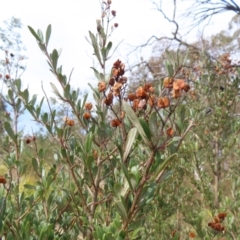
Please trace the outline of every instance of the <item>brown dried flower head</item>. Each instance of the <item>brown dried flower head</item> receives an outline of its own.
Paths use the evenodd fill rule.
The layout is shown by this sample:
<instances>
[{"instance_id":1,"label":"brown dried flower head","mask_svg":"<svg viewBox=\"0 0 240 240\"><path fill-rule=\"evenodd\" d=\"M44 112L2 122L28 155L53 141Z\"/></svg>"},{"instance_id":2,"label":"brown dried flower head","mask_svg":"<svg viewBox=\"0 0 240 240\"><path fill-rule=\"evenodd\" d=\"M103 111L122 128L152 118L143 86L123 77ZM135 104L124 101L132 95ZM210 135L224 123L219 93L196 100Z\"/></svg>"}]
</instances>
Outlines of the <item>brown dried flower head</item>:
<instances>
[{"instance_id":1,"label":"brown dried flower head","mask_svg":"<svg viewBox=\"0 0 240 240\"><path fill-rule=\"evenodd\" d=\"M166 130L166 134L170 137L172 137L174 135L174 131L173 128L169 127L171 128L169 128Z\"/></svg>"},{"instance_id":2,"label":"brown dried flower head","mask_svg":"<svg viewBox=\"0 0 240 240\"><path fill-rule=\"evenodd\" d=\"M221 213L220 213L216 216L220 219L221 223L225 218L227 215L227 213L223 212Z\"/></svg>"},{"instance_id":3,"label":"brown dried flower head","mask_svg":"<svg viewBox=\"0 0 240 240\"><path fill-rule=\"evenodd\" d=\"M119 119L113 119L111 122L111 126L113 127L117 127L121 125L121 123Z\"/></svg>"},{"instance_id":4,"label":"brown dried flower head","mask_svg":"<svg viewBox=\"0 0 240 240\"><path fill-rule=\"evenodd\" d=\"M139 99L135 99L133 102L133 106L132 107L134 111L136 111L138 107L140 100Z\"/></svg>"},{"instance_id":5,"label":"brown dried flower head","mask_svg":"<svg viewBox=\"0 0 240 240\"><path fill-rule=\"evenodd\" d=\"M117 69L120 68L121 62L119 59L115 62L114 61L113 67Z\"/></svg>"},{"instance_id":6,"label":"brown dried flower head","mask_svg":"<svg viewBox=\"0 0 240 240\"><path fill-rule=\"evenodd\" d=\"M131 93L129 94L128 95L128 99L129 101L133 101L137 98L135 93Z\"/></svg>"},{"instance_id":7,"label":"brown dried flower head","mask_svg":"<svg viewBox=\"0 0 240 240\"><path fill-rule=\"evenodd\" d=\"M170 101L168 97L159 97L158 99L157 106L160 108L166 108L170 105Z\"/></svg>"},{"instance_id":8,"label":"brown dried flower head","mask_svg":"<svg viewBox=\"0 0 240 240\"><path fill-rule=\"evenodd\" d=\"M76 123L75 122L73 119L68 119L66 122L67 125L71 127L72 126Z\"/></svg>"},{"instance_id":9,"label":"brown dried flower head","mask_svg":"<svg viewBox=\"0 0 240 240\"><path fill-rule=\"evenodd\" d=\"M32 140L32 138L30 137L28 137L25 142L27 143L25 144L30 144Z\"/></svg>"},{"instance_id":10,"label":"brown dried flower head","mask_svg":"<svg viewBox=\"0 0 240 240\"><path fill-rule=\"evenodd\" d=\"M99 92L102 92L106 90L106 83L103 81L102 81L98 83L98 88Z\"/></svg>"},{"instance_id":11,"label":"brown dried flower head","mask_svg":"<svg viewBox=\"0 0 240 240\"><path fill-rule=\"evenodd\" d=\"M147 106L146 101L145 99L141 99L138 104L138 108L140 109L144 109L145 110Z\"/></svg>"},{"instance_id":12,"label":"brown dried flower head","mask_svg":"<svg viewBox=\"0 0 240 240\"><path fill-rule=\"evenodd\" d=\"M116 16L116 12L117 11L113 10L111 12L114 17Z\"/></svg>"},{"instance_id":13,"label":"brown dried flower head","mask_svg":"<svg viewBox=\"0 0 240 240\"><path fill-rule=\"evenodd\" d=\"M5 177L1 176L0 177L0 183L2 184L6 184L6 182L7 182Z\"/></svg>"},{"instance_id":14,"label":"brown dried flower head","mask_svg":"<svg viewBox=\"0 0 240 240\"><path fill-rule=\"evenodd\" d=\"M6 79L10 79L10 75L8 74L6 74L5 77Z\"/></svg>"},{"instance_id":15,"label":"brown dried flower head","mask_svg":"<svg viewBox=\"0 0 240 240\"><path fill-rule=\"evenodd\" d=\"M195 238L196 236L197 235L193 232L190 232L189 234L189 238Z\"/></svg>"},{"instance_id":16,"label":"brown dried flower head","mask_svg":"<svg viewBox=\"0 0 240 240\"><path fill-rule=\"evenodd\" d=\"M174 90L173 88L172 92L172 96L173 98L177 98L181 97L181 93L180 90Z\"/></svg>"},{"instance_id":17,"label":"brown dried flower head","mask_svg":"<svg viewBox=\"0 0 240 240\"><path fill-rule=\"evenodd\" d=\"M89 103L85 103L85 109L89 110L90 111L91 110L93 106L92 103L88 102Z\"/></svg>"},{"instance_id":18,"label":"brown dried flower head","mask_svg":"<svg viewBox=\"0 0 240 240\"><path fill-rule=\"evenodd\" d=\"M123 84L119 82L115 82L114 86L112 88L113 91L116 91L121 89L122 85Z\"/></svg>"},{"instance_id":19,"label":"brown dried flower head","mask_svg":"<svg viewBox=\"0 0 240 240\"><path fill-rule=\"evenodd\" d=\"M168 77L164 79L163 84L165 88L172 88L173 86L174 79L169 77Z\"/></svg>"},{"instance_id":20,"label":"brown dried flower head","mask_svg":"<svg viewBox=\"0 0 240 240\"><path fill-rule=\"evenodd\" d=\"M115 81L115 80L112 76L109 80L109 85L112 86L114 85Z\"/></svg>"},{"instance_id":21,"label":"brown dried flower head","mask_svg":"<svg viewBox=\"0 0 240 240\"><path fill-rule=\"evenodd\" d=\"M147 95L146 90L145 92L142 86L140 87L136 90L136 97L139 98L143 98L141 99L147 98Z\"/></svg>"},{"instance_id":22,"label":"brown dried flower head","mask_svg":"<svg viewBox=\"0 0 240 240\"><path fill-rule=\"evenodd\" d=\"M151 95L148 99L148 103L151 107L155 105L155 103L156 99L154 95Z\"/></svg>"},{"instance_id":23,"label":"brown dried flower head","mask_svg":"<svg viewBox=\"0 0 240 240\"><path fill-rule=\"evenodd\" d=\"M176 90L183 90L185 88L186 84L184 80L182 79L178 79L174 81L173 84L173 89Z\"/></svg>"},{"instance_id":24,"label":"brown dried flower head","mask_svg":"<svg viewBox=\"0 0 240 240\"><path fill-rule=\"evenodd\" d=\"M83 118L87 120L89 120L91 118L91 114L89 112L85 112L83 115Z\"/></svg>"},{"instance_id":25,"label":"brown dried flower head","mask_svg":"<svg viewBox=\"0 0 240 240\"><path fill-rule=\"evenodd\" d=\"M125 84L127 81L127 77L122 77L117 81L120 83Z\"/></svg>"}]
</instances>

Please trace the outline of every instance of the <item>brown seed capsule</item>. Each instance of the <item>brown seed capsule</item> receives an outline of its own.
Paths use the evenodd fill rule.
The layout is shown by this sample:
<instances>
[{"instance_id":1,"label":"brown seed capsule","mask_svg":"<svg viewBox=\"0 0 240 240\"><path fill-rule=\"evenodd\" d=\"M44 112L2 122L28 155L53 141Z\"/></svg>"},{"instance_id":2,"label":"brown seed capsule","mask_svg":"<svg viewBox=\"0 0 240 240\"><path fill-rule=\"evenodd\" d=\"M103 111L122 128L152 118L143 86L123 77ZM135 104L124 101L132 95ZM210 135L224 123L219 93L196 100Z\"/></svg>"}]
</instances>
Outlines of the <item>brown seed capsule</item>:
<instances>
[{"instance_id":1,"label":"brown seed capsule","mask_svg":"<svg viewBox=\"0 0 240 240\"><path fill-rule=\"evenodd\" d=\"M147 96L146 90L145 92L143 88L144 87L139 87L136 91L136 97L141 98L146 98Z\"/></svg>"},{"instance_id":2,"label":"brown seed capsule","mask_svg":"<svg viewBox=\"0 0 240 240\"><path fill-rule=\"evenodd\" d=\"M160 108L166 108L170 105L170 101L168 97L159 97L158 99L157 106Z\"/></svg>"},{"instance_id":3,"label":"brown seed capsule","mask_svg":"<svg viewBox=\"0 0 240 240\"><path fill-rule=\"evenodd\" d=\"M118 69L120 67L121 61L118 59L113 65L114 68Z\"/></svg>"},{"instance_id":4,"label":"brown seed capsule","mask_svg":"<svg viewBox=\"0 0 240 240\"><path fill-rule=\"evenodd\" d=\"M5 177L1 176L0 177L0 183L2 184L6 184L6 182L7 182Z\"/></svg>"},{"instance_id":5,"label":"brown seed capsule","mask_svg":"<svg viewBox=\"0 0 240 240\"><path fill-rule=\"evenodd\" d=\"M171 127L166 130L166 134L171 137L174 135L174 131Z\"/></svg>"},{"instance_id":6,"label":"brown seed capsule","mask_svg":"<svg viewBox=\"0 0 240 240\"><path fill-rule=\"evenodd\" d=\"M28 138L27 138L25 142L27 143L25 144L30 144L32 140L30 137Z\"/></svg>"},{"instance_id":7,"label":"brown seed capsule","mask_svg":"<svg viewBox=\"0 0 240 240\"><path fill-rule=\"evenodd\" d=\"M184 80L182 79L178 79L174 81L173 84L173 89L176 90L183 90L185 88L186 84Z\"/></svg>"},{"instance_id":8,"label":"brown seed capsule","mask_svg":"<svg viewBox=\"0 0 240 240\"><path fill-rule=\"evenodd\" d=\"M111 12L114 17L116 16L116 12L117 11L113 10Z\"/></svg>"},{"instance_id":9,"label":"brown seed capsule","mask_svg":"<svg viewBox=\"0 0 240 240\"><path fill-rule=\"evenodd\" d=\"M187 92L190 90L190 86L187 84L186 84L183 89L186 93Z\"/></svg>"},{"instance_id":10,"label":"brown seed capsule","mask_svg":"<svg viewBox=\"0 0 240 240\"><path fill-rule=\"evenodd\" d=\"M106 83L103 81L102 81L98 83L98 88L99 92L102 92L106 90Z\"/></svg>"},{"instance_id":11,"label":"brown seed capsule","mask_svg":"<svg viewBox=\"0 0 240 240\"><path fill-rule=\"evenodd\" d=\"M121 121L120 123L119 119L113 119L111 122L111 126L113 127L117 127L121 125Z\"/></svg>"},{"instance_id":12,"label":"brown seed capsule","mask_svg":"<svg viewBox=\"0 0 240 240\"><path fill-rule=\"evenodd\" d=\"M140 109L144 109L145 110L147 106L146 101L145 99L141 99L139 102L138 107Z\"/></svg>"},{"instance_id":13,"label":"brown seed capsule","mask_svg":"<svg viewBox=\"0 0 240 240\"><path fill-rule=\"evenodd\" d=\"M193 232L190 232L189 234L189 238L195 238L196 236L197 235Z\"/></svg>"},{"instance_id":14,"label":"brown seed capsule","mask_svg":"<svg viewBox=\"0 0 240 240\"><path fill-rule=\"evenodd\" d=\"M168 77L164 79L163 84L165 88L172 88L173 87L173 83L174 79L169 77Z\"/></svg>"},{"instance_id":15,"label":"brown seed capsule","mask_svg":"<svg viewBox=\"0 0 240 240\"><path fill-rule=\"evenodd\" d=\"M71 119L68 119L66 122L67 125L71 127L72 126L75 124L75 121Z\"/></svg>"},{"instance_id":16,"label":"brown seed capsule","mask_svg":"<svg viewBox=\"0 0 240 240\"><path fill-rule=\"evenodd\" d=\"M118 23L114 23L114 27L116 28L120 25Z\"/></svg>"},{"instance_id":17,"label":"brown seed capsule","mask_svg":"<svg viewBox=\"0 0 240 240\"><path fill-rule=\"evenodd\" d=\"M143 90L147 92L148 92L150 87L152 87L152 84L148 83L147 83L143 86Z\"/></svg>"},{"instance_id":18,"label":"brown seed capsule","mask_svg":"<svg viewBox=\"0 0 240 240\"><path fill-rule=\"evenodd\" d=\"M88 102L89 103L85 103L85 109L89 110L90 111L91 110L93 106L92 103Z\"/></svg>"},{"instance_id":19,"label":"brown seed capsule","mask_svg":"<svg viewBox=\"0 0 240 240\"><path fill-rule=\"evenodd\" d=\"M114 85L115 81L115 79L113 77L109 79L109 85L112 86Z\"/></svg>"},{"instance_id":20,"label":"brown seed capsule","mask_svg":"<svg viewBox=\"0 0 240 240\"><path fill-rule=\"evenodd\" d=\"M131 93L129 94L128 95L128 99L129 101L133 101L137 98L135 93Z\"/></svg>"},{"instance_id":21,"label":"brown seed capsule","mask_svg":"<svg viewBox=\"0 0 240 240\"><path fill-rule=\"evenodd\" d=\"M112 72L113 77L117 77L119 74L119 70L115 68L114 68Z\"/></svg>"},{"instance_id":22,"label":"brown seed capsule","mask_svg":"<svg viewBox=\"0 0 240 240\"><path fill-rule=\"evenodd\" d=\"M180 90L174 90L173 88L172 93L172 97L175 98L179 98L181 95Z\"/></svg>"},{"instance_id":23,"label":"brown seed capsule","mask_svg":"<svg viewBox=\"0 0 240 240\"><path fill-rule=\"evenodd\" d=\"M105 98L104 101L104 103L108 106L110 106L112 103L113 102L112 99Z\"/></svg>"},{"instance_id":24,"label":"brown seed capsule","mask_svg":"<svg viewBox=\"0 0 240 240\"><path fill-rule=\"evenodd\" d=\"M5 77L6 79L10 79L10 75L6 74Z\"/></svg>"},{"instance_id":25,"label":"brown seed capsule","mask_svg":"<svg viewBox=\"0 0 240 240\"><path fill-rule=\"evenodd\" d=\"M135 99L133 102L133 109L136 110L137 110L140 100L139 99Z\"/></svg>"},{"instance_id":26,"label":"brown seed capsule","mask_svg":"<svg viewBox=\"0 0 240 240\"><path fill-rule=\"evenodd\" d=\"M127 81L127 77L121 77L118 82L121 82L119 83L125 84Z\"/></svg>"},{"instance_id":27,"label":"brown seed capsule","mask_svg":"<svg viewBox=\"0 0 240 240\"><path fill-rule=\"evenodd\" d=\"M154 106L156 99L155 101L155 96L150 96L148 100L148 103L151 107Z\"/></svg>"},{"instance_id":28,"label":"brown seed capsule","mask_svg":"<svg viewBox=\"0 0 240 240\"><path fill-rule=\"evenodd\" d=\"M113 96L112 92L109 92L107 96L107 99L112 100L113 100Z\"/></svg>"},{"instance_id":29,"label":"brown seed capsule","mask_svg":"<svg viewBox=\"0 0 240 240\"><path fill-rule=\"evenodd\" d=\"M115 82L114 86L112 88L113 91L117 91L115 90L121 89L122 85L123 84L119 82Z\"/></svg>"},{"instance_id":30,"label":"brown seed capsule","mask_svg":"<svg viewBox=\"0 0 240 240\"><path fill-rule=\"evenodd\" d=\"M91 118L91 114L89 112L85 112L83 115L83 118L87 120L89 120Z\"/></svg>"}]
</instances>

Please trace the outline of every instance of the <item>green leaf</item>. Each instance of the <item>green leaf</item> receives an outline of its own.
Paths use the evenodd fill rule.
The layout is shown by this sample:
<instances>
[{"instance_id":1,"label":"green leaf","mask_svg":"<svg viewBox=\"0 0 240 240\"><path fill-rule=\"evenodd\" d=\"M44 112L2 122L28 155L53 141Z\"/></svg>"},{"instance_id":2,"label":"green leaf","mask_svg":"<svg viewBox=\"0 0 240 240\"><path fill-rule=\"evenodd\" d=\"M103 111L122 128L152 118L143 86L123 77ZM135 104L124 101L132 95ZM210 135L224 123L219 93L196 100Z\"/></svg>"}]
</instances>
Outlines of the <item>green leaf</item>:
<instances>
[{"instance_id":1,"label":"green leaf","mask_svg":"<svg viewBox=\"0 0 240 240\"><path fill-rule=\"evenodd\" d=\"M128 171L126 167L123 162L122 160L121 163L121 167L125 176L130 187L133 192L134 190L134 189L132 185L132 183L130 177L128 173Z\"/></svg>"},{"instance_id":2,"label":"green leaf","mask_svg":"<svg viewBox=\"0 0 240 240\"><path fill-rule=\"evenodd\" d=\"M46 47L47 47L51 34L51 25L52 24L48 25L46 32L46 37L45 35L46 43Z\"/></svg>"},{"instance_id":3,"label":"green leaf","mask_svg":"<svg viewBox=\"0 0 240 240\"><path fill-rule=\"evenodd\" d=\"M62 99L62 97L57 88L54 84L50 82L50 84L52 88L54 93L61 99Z\"/></svg>"},{"instance_id":4,"label":"green leaf","mask_svg":"<svg viewBox=\"0 0 240 240\"><path fill-rule=\"evenodd\" d=\"M129 132L127 138L125 149L123 156L123 162L126 162L126 160L128 156L131 149L133 143L135 139L137 132L137 128L132 128Z\"/></svg>"},{"instance_id":5,"label":"green leaf","mask_svg":"<svg viewBox=\"0 0 240 240\"><path fill-rule=\"evenodd\" d=\"M52 63L53 70L56 70L57 66L58 58L58 56L59 58L58 53L56 49L54 49L51 55Z\"/></svg>"},{"instance_id":6,"label":"green leaf","mask_svg":"<svg viewBox=\"0 0 240 240\"><path fill-rule=\"evenodd\" d=\"M110 51L112 47L112 42L110 41L107 46L106 49L106 58L107 58Z\"/></svg>"},{"instance_id":7,"label":"green leaf","mask_svg":"<svg viewBox=\"0 0 240 240\"><path fill-rule=\"evenodd\" d=\"M98 44L95 36L89 31L89 35L91 40L94 51L94 53L96 56L100 64L101 65L102 65L101 56L100 56Z\"/></svg>"},{"instance_id":8,"label":"green leaf","mask_svg":"<svg viewBox=\"0 0 240 240\"><path fill-rule=\"evenodd\" d=\"M17 144L17 137L12 128L9 122L4 122L4 128L8 134L8 136L12 139L15 144Z\"/></svg>"},{"instance_id":9,"label":"green leaf","mask_svg":"<svg viewBox=\"0 0 240 240\"><path fill-rule=\"evenodd\" d=\"M23 186L28 189L35 190L37 188L35 186L28 184L24 184Z\"/></svg>"},{"instance_id":10,"label":"green leaf","mask_svg":"<svg viewBox=\"0 0 240 240\"><path fill-rule=\"evenodd\" d=\"M38 28L37 33L38 35L41 40L41 42L44 42L44 39L42 31L39 29Z\"/></svg>"},{"instance_id":11,"label":"green leaf","mask_svg":"<svg viewBox=\"0 0 240 240\"><path fill-rule=\"evenodd\" d=\"M127 116L132 123L137 129L143 140L147 146L151 147L151 143L148 139L142 126L140 123L140 122L136 115L129 104L127 102L123 101L123 107L125 111Z\"/></svg>"},{"instance_id":12,"label":"green leaf","mask_svg":"<svg viewBox=\"0 0 240 240\"><path fill-rule=\"evenodd\" d=\"M92 152L92 146L93 134L90 132L87 137L86 144L85 142L85 147L87 154L91 154Z\"/></svg>"},{"instance_id":13,"label":"green leaf","mask_svg":"<svg viewBox=\"0 0 240 240\"><path fill-rule=\"evenodd\" d=\"M4 217L6 209L6 199L3 195L0 199L0 221L1 223L4 219Z\"/></svg>"},{"instance_id":14,"label":"green leaf","mask_svg":"<svg viewBox=\"0 0 240 240\"><path fill-rule=\"evenodd\" d=\"M175 159L178 155L176 152L175 154L173 154L166 159L159 167L156 171L155 174L155 178L158 178L155 180L159 181L159 178L162 171L167 167L169 163Z\"/></svg>"},{"instance_id":15,"label":"green leaf","mask_svg":"<svg viewBox=\"0 0 240 240\"><path fill-rule=\"evenodd\" d=\"M34 170L38 175L38 163L36 159L34 158L32 158L32 165Z\"/></svg>"},{"instance_id":16,"label":"green leaf","mask_svg":"<svg viewBox=\"0 0 240 240\"><path fill-rule=\"evenodd\" d=\"M157 116L156 112L154 112L150 115L149 122L149 127L152 137L153 142L155 145L156 141L160 140L158 138L158 132L159 128L158 125Z\"/></svg>"},{"instance_id":17,"label":"green leaf","mask_svg":"<svg viewBox=\"0 0 240 240\"><path fill-rule=\"evenodd\" d=\"M37 34L32 27L28 26L28 28L32 34L36 39L37 41L42 42L42 41L38 35Z\"/></svg>"},{"instance_id":18,"label":"green leaf","mask_svg":"<svg viewBox=\"0 0 240 240\"><path fill-rule=\"evenodd\" d=\"M122 203L122 198L121 200L117 200L115 203L115 205L117 209L117 210L123 219L126 220L127 218L127 212L123 202Z\"/></svg>"},{"instance_id":19,"label":"green leaf","mask_svg":"<svg viewBox=\"0 0 240 240\"><path fill-rule=\"evenodd\" d=\"M148 139L151 140L151 133L149 127L149 126L146 121L142 118L139 118L139 121Z\"/></svg>"}]
</instances>

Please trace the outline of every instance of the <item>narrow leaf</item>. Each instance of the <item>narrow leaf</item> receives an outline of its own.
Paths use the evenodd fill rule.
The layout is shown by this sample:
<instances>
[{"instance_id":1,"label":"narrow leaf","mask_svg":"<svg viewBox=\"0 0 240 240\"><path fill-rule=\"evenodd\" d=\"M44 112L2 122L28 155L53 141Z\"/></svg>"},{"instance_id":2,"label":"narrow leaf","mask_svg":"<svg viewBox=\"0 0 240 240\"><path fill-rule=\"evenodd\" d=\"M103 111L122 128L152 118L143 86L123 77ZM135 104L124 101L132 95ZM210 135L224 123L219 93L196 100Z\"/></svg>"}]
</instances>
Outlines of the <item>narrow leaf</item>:
<instances>
[{"instance_id":1,"label":"narrow leaf","mask_svg":"<svg viewBox=\"0 0 240 240\"><path fill-rule=\"evenodd\" d=\"M17 137L14 132L9 122L4 122L4 128L8 134L8 136L12 139L15 144L17 143Z\"/></svg>"},{"instance_id":2,"label":"narrow leaf","mask_svg":"<svg viewBox=\"0 0 240 240\"><path fill-rule=\"evenodd\" d=\"M125 162L129 154L131 148L136 136L137 132L137 128L132 128L129 132L127 138L125 149L123 156L123 162Z\"/></svg>"},{"instance_id":3,"label":"narrow leaf","mask_svg":"<svg viewBox=\"0 0 240 240\"><path fill-rule=\"evenodd\" d=\"M48 25L46 32L46 37L45 35L46 42L46 46L47 48L48 44L51 34L51 25L52 24Z\"/></svg>"},{"instance_id":4,"label":"narrow leaf","mask_svg":"<svg viewBox=\"0 0 240 240\"><path fill-rule=\"evenodd\" d=\"M28 28L32 34L36 39L37 41L42 42L40 38L37 34L32 27L28 26Z\"/></svg>"},{"instance_id":5,"label":"narrow leaf","mask_svg":"<svg viewBox=\"0 0 240 240\"><path fill-rule=\"evenodd\" d=\"M123 106L127 116L132 123L137 129L138 131L145 143L147 145L150 147L151 146L151 142L148 139L144 131L142 126L139 121L139 120L129 104L127 102L123 101Z\"/></svg>"}]
</instances>

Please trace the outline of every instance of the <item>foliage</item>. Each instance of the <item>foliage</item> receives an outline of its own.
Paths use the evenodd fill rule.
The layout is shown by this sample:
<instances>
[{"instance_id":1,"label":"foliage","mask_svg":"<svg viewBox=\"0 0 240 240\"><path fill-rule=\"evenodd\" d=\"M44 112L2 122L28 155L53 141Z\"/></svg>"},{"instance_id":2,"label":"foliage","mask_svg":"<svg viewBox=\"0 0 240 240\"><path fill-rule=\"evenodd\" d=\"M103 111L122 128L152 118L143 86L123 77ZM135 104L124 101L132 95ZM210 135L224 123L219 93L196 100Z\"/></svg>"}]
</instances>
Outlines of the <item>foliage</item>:
<instances>
[{"instance_id":1,"label":"foliage","mask_svg":"<svg viewBox=\"0 0 240 240\"><path fill-rule=\"evenodd\" d=\"M162 188L164 182L172 173L170 164L177 161L179 148L187 134L194 125L194 121L184 121L181 125L176 122L179 107L183 104L190 87L185 80L176 78L176 73L167 63L168 76L160 81L155 86L147 82L143 85L138 85L136 91L127 93L127 79L124 75L126 66L119 60L113 61L111 70L106 68L106 62L111 60L114 52L113 45L109 38L113 30L117 28L117 22L110 29L110 21L116 17L116 11L111 10L111 1L102 2L102 19L97 21L97 34L90 32L88 41L92 45L94 54L99 64L99 69L93 68L94 73L99 82L97 87L91 86L94 100L90 100L86 94L82 99L78 89L73 89L70 82L71 78L63 74L62 67L57 64L61 53L55 49L49 52L47 47L52 33L51 24L47 28L45 34L40 30L36 31L29 25L29 30L35 38L40 49L46 57L49 67L60 87L56 87L56 83L52 82L51 86L57 98L71 109L71 116L65 116L61 122L57 117L57 109L51 105L47 96L38 102L36 93L32 97L27 89L23 89L21 78L5 77L4 82L9 88L6 99L13 109L15 118L11 121L7 116L4 123L6 152L3 161L9 171L0 178L1 188L0 232L7 239L140 239L144 231L143 226L151 204L154 200L156 195ZM46 161L49 153L46 148L40 147L38 137L34 134L24 138L18 128L18 116L25 109L29 111L35 121L41 124L47 132L54 151L51 162ZM25 161L24 154L29 146L31 150L31 163ZM49 105L49 112L42 108L44 100ZM28 175L29 167L35 174Z\"/></svg>"}]
</instances>

